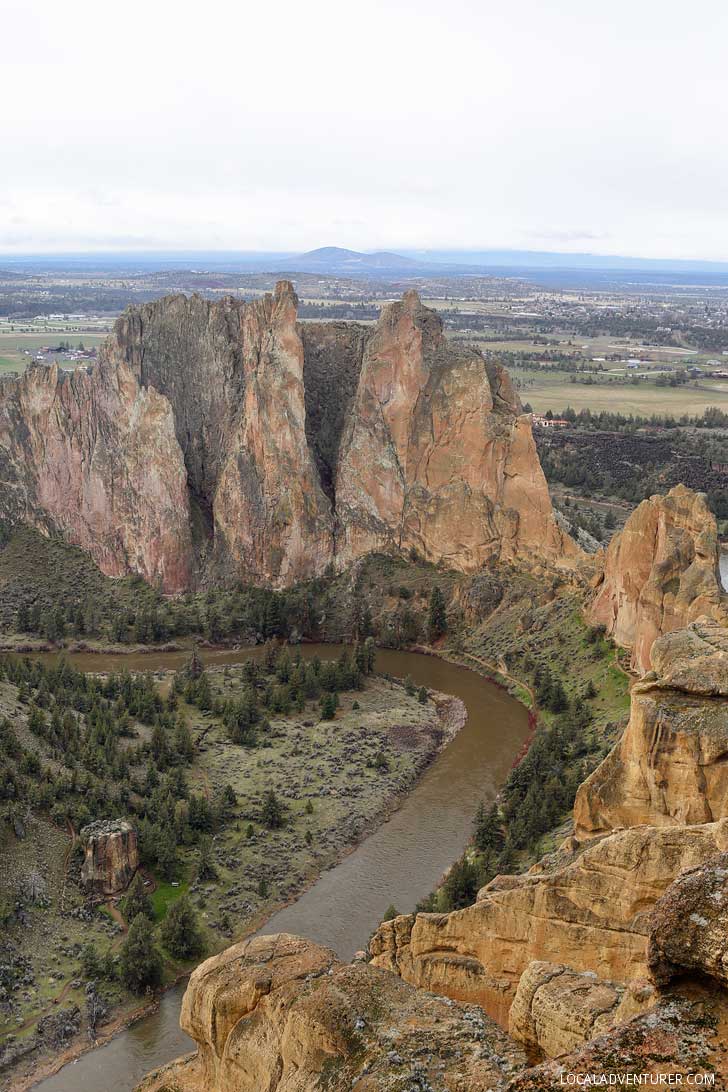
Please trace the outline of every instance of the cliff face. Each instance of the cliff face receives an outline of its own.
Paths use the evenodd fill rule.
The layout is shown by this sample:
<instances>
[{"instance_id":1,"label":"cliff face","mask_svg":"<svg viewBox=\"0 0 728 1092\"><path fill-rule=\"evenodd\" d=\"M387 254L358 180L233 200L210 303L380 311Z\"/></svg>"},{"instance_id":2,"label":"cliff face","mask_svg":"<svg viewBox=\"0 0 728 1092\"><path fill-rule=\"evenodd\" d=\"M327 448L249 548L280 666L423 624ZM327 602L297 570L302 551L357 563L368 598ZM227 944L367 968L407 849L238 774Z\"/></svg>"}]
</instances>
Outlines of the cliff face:
<instances>
[{"instance_id":1,"label":"cliff face","mask_svg":"<svg viewBox=\"0 0 728 1092\"><path fill-rule=\"evenodd\" d=\"M620 741L578 790L574 808L576 836L583 839L620 827L648 824L659 826L704 823L728 816L728 631L713 623L702 622L658 639L652 649L652 660L656 670L632 688L630 721Z\"/></svg>"},{"instance_id":2,"label":"cliff face","mask_svg":"<svg viewBox=\"0 0 728 1092\"><path fill-rule=\"evenodd\" d=\"M84 547L107 575L138 573L172 593L186 588L204 571L282 586L321 573L331 563L342 565L371 550L416 548L426 557L466 571L497 557L572 563L579 551L555 524L529 425L506 374L473 350L456 348L446 341L439 318L412 293L385 310L375 328L344 324L298 324L293 286L281 281L273 295L248 303L228 298L213 303L177 295L130 310L119 319L94 368L69 375L54 368L33 367L20 381L0 384L0 513L11 522L25 522Z\"/></svg>"},{"instance_id":3,"label":"cliff face","mask_svg":"<svg viewBox=\"0 0 728 1092\"><path fill-rule=\"evenodd\" d=\"M193 973L182 1004L181 1025L197 1043L197 1053L147 1076L136 1092L251 1092L308 1092L313 1089L346 1092L355 1087L363 1092L386 1092L395 1088L427 1089L434 1086L452 1092L465 1088L477 1092L503 1087L506 1079L526 1062L521 1050L481 1014L420 993L392 976L363 964L341 965L331 951L299 938L282 934L248 940L204 962Z\"/></svg>"},{"instance_id":4,"label":"cliff face","mask_svg":"<svg viewBox=\"0 0 728 1092\"><path fill-rule=\"evenodd\" d=\"M415 547L427 560L444 560L452 566L469 572L493 557L540 556L556 561L577 555L576 549L555 524L546 483L535 451L529 418L523 415L519 401L503 369L488 366L478 351L449 345L438 316L423 306L415 292L407 292L403 300L386 308L364 351L360 377L349 420L342 438L336 481L338 531L337 553L345 562L373 550Z\"/></svg>"},{"instance_id":5,"label":"cliff face","mask_svg":"<svg viewBox=\"0 0 728 1092\"><path fill-rule=\"evenodd\" d=\"M87 550L103 571L112 577L134 572L174 593L189 585L192 553L186 473L169 401L153 388L143 386L131 366L103 361L95 368L65 375L56 367L31 367L18 381L4 380L0 385L0 515L11 523L26 522L47 534L60 532L68 541Z\"/></svg>"},{"instance_id":6,"label":"cliff face","mask_svg":"<svg viewBox=\"0 0 728 1092\"><path fill-rule=\"evenodd\" d=\"M602 624L617 643L632 649L632 667L644 672L651 667L650 652L655 639L662 634L678 629L704 615L727 624L726 597L722 591L719 573L719 554L716 523L703 496L679 484L665 496L657 495L642 502L628 519L621 533L614 536L607 550L603 573L589 612L594 623Z\"/></svg>"}]
</instances>

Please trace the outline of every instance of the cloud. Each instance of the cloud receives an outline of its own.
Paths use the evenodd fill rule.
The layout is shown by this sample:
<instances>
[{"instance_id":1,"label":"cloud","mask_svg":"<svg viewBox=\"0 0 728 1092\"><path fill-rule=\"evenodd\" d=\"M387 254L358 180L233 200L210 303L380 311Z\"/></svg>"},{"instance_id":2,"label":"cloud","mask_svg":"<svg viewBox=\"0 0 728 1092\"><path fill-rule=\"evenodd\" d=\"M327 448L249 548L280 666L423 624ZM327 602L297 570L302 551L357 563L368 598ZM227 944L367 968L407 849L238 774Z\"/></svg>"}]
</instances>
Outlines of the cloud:
<instances>
[{"instance_id":1,"label":"cloud","mask_svg":"<svg viewBox=\"0 0 728 1092\"><path fill-rule=\"evenodd\" d=\"M330 244L369 248L596 246L605 253L724 258L728 255L728 144L724 139L728 76L724 60L728 7L719 0L693 0L689 21L677 0L613 0L607 10L575 0L524 0L516 7L490 1L372 0L365 8L323 0L256 5L221 0L212 11L185 2L127 0L122 20L115 8L78 0L68 9L46 0L2 8L6 88L0 108L0 203L28 226L22 240L0 246L40 250L127 246L135 238L163 248L294 249Z\"/></svg>"}]
</instances>

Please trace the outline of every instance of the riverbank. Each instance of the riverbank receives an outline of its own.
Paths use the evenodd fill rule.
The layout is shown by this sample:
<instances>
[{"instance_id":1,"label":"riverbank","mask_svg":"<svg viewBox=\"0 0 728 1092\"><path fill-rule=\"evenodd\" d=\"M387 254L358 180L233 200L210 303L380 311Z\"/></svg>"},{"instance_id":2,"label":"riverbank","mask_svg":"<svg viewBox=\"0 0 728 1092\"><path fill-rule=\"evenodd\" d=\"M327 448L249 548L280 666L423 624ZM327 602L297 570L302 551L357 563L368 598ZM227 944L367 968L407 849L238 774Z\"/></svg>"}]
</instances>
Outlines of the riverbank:
<instances>
[{"instance_id":1,"label":"riverbank","mask_svg":"<svg viewBox=\"0 0 728 1092\"><path fill-rule=\"evenodd\" d=\"M327 867L263 926L267 932L292 931L333 947L344 958L350 958L356 949L364 947L390 901L402 908L411 907L428 892L463 848L471 832L473 815L481 798L492 799L529 734L527 710L475 672L450 664L441 658L378 649L377 669L400 678L411 676L413 684L456 695L467 707L467 722L423 772L412 789L392 803L392 813L374 830L366 827L358 844L346 847L335 867ZM164 993L154 1014L138 1020L130 1031L119 1033L97 1049L88 1051L74 1063L40 1083L41 1092L98 1092L101 1087L130 1090L149 1069L191 1048L177 1026L182 987ZM341 648L309 648L302 649L304 656L336 656ZM41 1080L41 1071L36 1069L35 1080Z\"/></svg>"},{"instance_id":2,"label":"riverbank","mask_svg":"<svg viewBox=\"0 0 728 1092\"><path fill-rule=\"evenodd\" d=\"M398 681L376 678L367 682L365 691L344 695L336 721L313 725L304 713L286 728L286 718L272 718L270 746L241 756L241 748L231 748L219 724L210 726L210 718L190 708L193 736L204 741L190 783L214 793L223 784L234 784L239 795L236 772L247 785L247 801L241 798L237 819L216 840L215 868L220 881L213 885L192 884L189 890L203 917L209 937L215 938L208 948L208 955L260 929L268 918L290 904L315 883L322 871L331 870L398 809L431 763L464 726L467 714L461 700L432 690L424 705ZM257 818L257 804L264 783L262 779L250 784L250 773L262 764L265 783L272 782L284 800L290 796L290 812L284 833L265 832L258 826L252 839L242 830ZM67 1063L93 1049L150 1011L147 1003L114 1016L111 1025L103 1027L96 1043L90 1042L82 1029L57 1055ZM0 1080L0 1088L27 1088L58 1069L58 1063L38 1054L26 1069L22 1061L13 1069L10 1086L5 1075ZM309 784L292 786L280 766L284 751L304 770L316 763L315 778L308 774ZM221 665L208 671L214 691L236 691L235 668ZM263 909L254 907L262 857L266 863L266 880L272 896ZM221 929L221 915L226 914L234 921L237 913L248 915L244 929ZM305 815L306 832L312 831L313 849L305 844L300 823ZM288 871L282 879L276 865L284 856ZM307 816L304 804L314 801L313 814ZM352 744L358 744L358 762L351 755ZM362 780L371 783L365 792L359 791ZM244 876L248 888L240 888ZM381 765L373 760L382 755Z\"/></svg>"}]
</instances>

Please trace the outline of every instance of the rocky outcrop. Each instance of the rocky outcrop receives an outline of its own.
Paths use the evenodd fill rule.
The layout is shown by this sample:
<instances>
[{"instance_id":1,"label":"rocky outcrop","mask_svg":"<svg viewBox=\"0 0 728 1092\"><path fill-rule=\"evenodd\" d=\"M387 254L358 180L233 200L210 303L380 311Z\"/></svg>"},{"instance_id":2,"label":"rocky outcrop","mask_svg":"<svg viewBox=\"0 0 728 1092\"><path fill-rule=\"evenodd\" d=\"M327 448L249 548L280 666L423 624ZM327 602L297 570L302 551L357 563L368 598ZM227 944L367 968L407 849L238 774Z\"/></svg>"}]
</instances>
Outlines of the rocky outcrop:
<instances>
[{"instance_id":1,"label":"rocky outcrop","mask_svg":"<svg viewBox=\"0 0 728 1092\"><path fill-rule=\"evenodd\" d=\"M674 882L657 903L652 914L648 954L648 963L653 979L662 986L676 977L691 972L707 976L728 987L728 853L724 853L702 865L684 873Z\"/></svg>"},{"instance_id":2,"label":"rocky outcrop","mask_svg":"<svg viewBox=\"0 0 728 1092\"><path fill-rule=\"evenodd\" d=\"M728 848L728 819L716 823L683 827L636 827L593 842L575 855L573 860L549 873L499 877L482 889L474 906L446 914L403 915L381 925L369 945L376 966L392 970L419 987L480 1005L505 1027L520 977L532 960L558 962L580 972L589 971L608 981L622 983L646 976L650 910L682 870L699 866Z\"/></svg>"},{"instance_id":3,"label":"rocky outcrop","mask_svg":"<svg viewBox=\"0 0 728 1092\"><path fill-rule=\"evenodd\" d=\"M618 1022L620 1005L625 992L624 987L598 978L593 972L579 973L561 964L536 961L530 963L520 978L509 1016L509 1031L511 1036L531 1050L537 1050L549 1057L558 1057L578 1048L585 1042L614 1026Z\"/></svg>"},{"instance_id":4,"label":"rocky outcrop","mask_svg":"<svg viewBox=\"0 0 728 1092\"><path fill-rule=\"evenodd\" d=\"M726 1088L724 1077L728 1070L728 1052L725 1034L728 1012L725 996L692 988L688 996L668 996L646 1012L617 1026L570 1053L526 1071L515 1078L507 1085L507 1092L563 1092L564 1087L707 1087L723 1092Z\"/></svg>"},{"instance_id":5,"label":"rocky outcrop","mask_svg":"<svg viewBox=\"0 0 728 1092\"><path fill-rule=\"evenodd\" d=\"M382 1092L396 1088L484 1091L499 1088L526 1062L521 1050L481 1013L414 990L396 978L363 963L340 965L331 951L296 937L283 934L247 940L206 961L193 972L183 1002L180 1025L197 1042L197 1052L147 1076L136 1092L257 1092L275 1088L277 1092L308 1092L313 1089L347 1092L354 1086L362 1092Z\"/></svg>"},{"instance_id":6,"label":"rocky outcrop","mask_svg":"<svg viewBox=\"0 0 728 1092\"><path fill-rule=\"evenodd\" d=\"M86 826L80 832L85 854L81 872L82 883L87 893L93 896L106 897L120 894L126 889L139 866L139 857L136 832L130 823L124 820L100 820Z\"/></svg>"},{"instance_id":7,"label":"rocky outcrop","mask_svg":"<svg viewBox=\"0 0 728 1092\"><path fill-rule=\"evenodd\" d=\"M659 826L710 822L728 816L728 631L714 623L702 622L658 639L651 650L655 670L632 688L630 721L620 741L578 790L573 810L577 838L587 838L621 827L648 824Z\"/></svg>"},{"instance_id":8,"label":"rocky outcrop","mask_svg":"<svg viewBox=\"0 0 728 1092\"><path fill-rule=\"evenodd\" d=\"M65 374L57 366L29 368L20 379L0 381L0 515L7 523L26 523L47 534L61 533L68 541L87 550L106 575L119 576L133 571L171 593L188 587L191 575L191 541L187 478L169 401L155 389L143 385L131 366L103 361L94 368Z\"/></svg>"},{"instance_id":9,"label":"rocky outcrop","mask_svg":"<svg viewBox=\"0 0 728 1092\"><path fill-rule=\"evenodd\" d=\"M439 317L424 306L412 290L399 302L386 307L364 351L357 391L342 439L335 482L337 510L337 556L345 562L374 550L415 549L429 561L443 560L453 567L469 572L492 558L537 557L559 562L576 556L577 549L555 522L546 484L535 450L529 416L524 414L505 370L486 362L477 350L448 344Z\"/></svg>"},{"instance_id":10,"label":"rocky outcrop","mask_svg":"<svg viewBox=\"0 0 728 1092\"><path fill-rule=\"evenodd\" d=\"M728 624L728 612L719 574L719 553L716 522L703 496L679 484L665 496L656 495L641 503L609 545L589 613L593 622L603 625L617 643L632 650L632 667L643 672L650 669L652 644L661 635L683 627L703 616Z\"/></svg>"},{"instance_id":11,"label":"rocky outcrop","mask_svg":"<svg viewBox=\"0 0 728 1092\"><path fill-rule=\"evenodd\" d=\"M411 292L383 312L377 327L297 322L297 300L290 282L279 282L274 293L248 303L229 298L213 302L176 295L129 310L117 321L95 367L72 374L34 366L19 380L0 383L0 514L8 523L28 522L47 534L59 533L88 551L105 574L138 573L171 593L188 587L203 576L231 576L281 586L322 573L332 562L341 566L372 550L418 550L425 558L468 571L495 557L571 564L579 550L556 524L531 432L506 373L475 350L456 347L445 340L440 319Z\"/></svg>"}]
</instances>

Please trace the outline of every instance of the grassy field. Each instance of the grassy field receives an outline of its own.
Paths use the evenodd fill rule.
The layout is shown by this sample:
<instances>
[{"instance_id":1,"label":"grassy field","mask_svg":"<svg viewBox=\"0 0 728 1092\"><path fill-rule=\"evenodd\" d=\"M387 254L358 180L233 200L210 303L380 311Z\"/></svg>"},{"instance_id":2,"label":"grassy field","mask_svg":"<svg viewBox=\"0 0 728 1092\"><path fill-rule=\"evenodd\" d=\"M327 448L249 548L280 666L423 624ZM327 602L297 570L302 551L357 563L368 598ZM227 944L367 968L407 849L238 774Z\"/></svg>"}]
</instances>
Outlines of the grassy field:
<instances>
[{"instance_id":1,"label":"grassy field","mask_svg":"<svg viewBox=\"0 0 728 1092\"><path fill-rule=\"evenodd\" d=\"M24 371L32 359L34 351L46 346L57 344L59 340L69 341L72 347L77 347L80 341L88 349L99 346L105 339L106 333L94 333L83 331L64 332L28 333L21 331L11 331L5 326L0 325L0 375L9 371ZM74 367L74 361L64 361L60 358L65 367ZM88 363L88 361L81 361L78 363Z\"/></svg>"},{"instance_id":2,"label":"grassy field","mask_svg":"<svg viewBox=\"0 0 728 1092\"><path fill-rule=\"evenodd\" d=\"M516 381L522 401L530 403L535 412L544 413L549 409L556 412L570 406L576 410L588 408L594 411L604 410L646 416L661 414L700 416L711 405L728 412L728 381L721 386L717 380L710 384L704 381L695 386L691 383L675 388L658 386L651 381L643 381L637 385L606 381L596 384L571 383L567 372L552 372L543 374L515 368L510 371Z\"/></svg>"}]
</instances>

